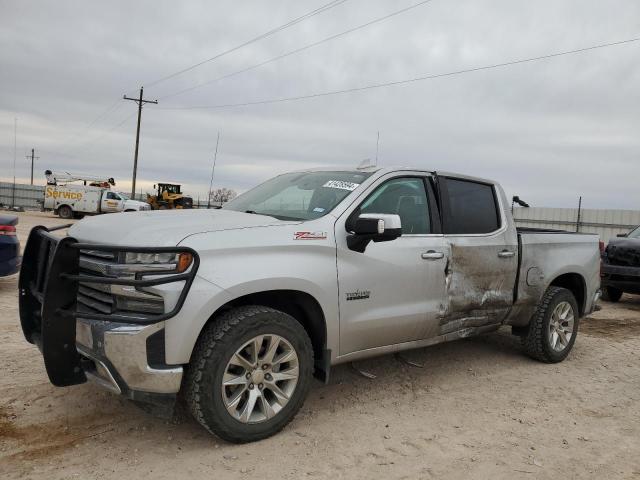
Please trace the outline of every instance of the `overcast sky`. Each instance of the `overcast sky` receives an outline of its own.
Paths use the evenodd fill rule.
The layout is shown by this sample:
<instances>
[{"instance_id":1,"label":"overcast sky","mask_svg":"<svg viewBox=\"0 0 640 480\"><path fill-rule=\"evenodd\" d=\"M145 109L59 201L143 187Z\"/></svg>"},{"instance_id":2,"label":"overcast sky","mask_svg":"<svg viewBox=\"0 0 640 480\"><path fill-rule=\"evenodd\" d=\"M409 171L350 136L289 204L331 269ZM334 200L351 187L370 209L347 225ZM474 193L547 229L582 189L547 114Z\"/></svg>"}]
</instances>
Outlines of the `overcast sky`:
<instances>
[{"instance_id":1,"label":"overcast sky","mask_svg":"<svg viewBox=\"0 0 640 480\"><path fill-rule=\"evenodd\" d=\"M574 207L582 194L584 207L640 209L640 42L508 67L359 92L290 102L232 108L181 110L171 108L247 102L302 95L447 72L586 47L640 36L640 2L633 0L435 0L384 21L253 70L165 99L161 97L261 62L420 2L416 0L350 0L278 33L166 81L151 85L154 81L227 50L325 4L330 0L160 1L0 1L0 179L9 180L13 177L14 117L18 118L16 177L28 181L29 165L24 156L32 147L37 150L36 181L44 184L44 169L114 176L119 190L129 191L135 138L135 102L120 100L123 94L133 95L145 84L145 97L161 102L144 108L138 178L142 192L157 181L176 181L195 198L206 195L217 131L221 136L214 187L231 187L241 192L278 173L308 167L353 167L376 154L376 134L380 131L379 164L416 166L488 177L501 181L509 195L517 194L534 206ZM89 125L112 105L106 115Z\"/></svg>"}]
</instances>

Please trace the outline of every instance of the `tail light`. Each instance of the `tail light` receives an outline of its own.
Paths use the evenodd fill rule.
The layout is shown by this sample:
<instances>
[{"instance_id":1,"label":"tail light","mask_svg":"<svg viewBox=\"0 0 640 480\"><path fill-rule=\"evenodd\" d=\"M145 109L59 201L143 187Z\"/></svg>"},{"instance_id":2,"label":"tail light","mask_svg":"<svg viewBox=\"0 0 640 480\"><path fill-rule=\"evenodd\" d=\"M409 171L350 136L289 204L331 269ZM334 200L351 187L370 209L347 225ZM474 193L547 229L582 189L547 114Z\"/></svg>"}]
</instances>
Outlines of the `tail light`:
<instances>
[{"instance_id":1,"label":"tail light","mask_svg":"<svg viewBox=\"0 0 640 480\"><path fill-rule=\"evenodd\" d=\"M0 225L0 236L16 236L16 229L14 226L6 225Z\"/></svg>"},{"instance_id":2,"label":"tail light","mask_svg":"<svg viewBox=\"0 0 640 480\"><path fill-rule=\"evenodd\" d=\"M599 249L601 254L604 254L605 250L605 244L601 239L599 242Z\"/></svg>"},{"instance_id":3,"label":"tail light","mask_svg":"<svg viewBox=\"0 0 640 480\"><path fill-rule=\"evenodd\" d=\"M600 263L600 277L603 277L604 275L602 269L603 271L603 262L602 258L605 252L605 243L601 240L600 239L599 244L600 258L601 256Z\"/></svg>"}]
</instances>

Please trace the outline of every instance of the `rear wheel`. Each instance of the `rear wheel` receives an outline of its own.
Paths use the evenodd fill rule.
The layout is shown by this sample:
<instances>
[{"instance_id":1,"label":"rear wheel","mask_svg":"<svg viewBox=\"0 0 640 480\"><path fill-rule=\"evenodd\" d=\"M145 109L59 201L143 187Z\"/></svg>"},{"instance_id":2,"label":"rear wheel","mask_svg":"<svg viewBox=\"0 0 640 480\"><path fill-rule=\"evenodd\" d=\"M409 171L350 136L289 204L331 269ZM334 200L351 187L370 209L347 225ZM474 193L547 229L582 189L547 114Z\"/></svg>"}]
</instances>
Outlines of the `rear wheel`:
<instances>
[{"instance_id":1,"label":"rear wheel","mask_svg":"<svg viewBox=\"0 0 640 480\"><path fill-rule=\"evenodd\" d=\"M602 299L609 302L618 302L623 294L623 291L613 287L608 286L602 288Z\"/></svg>"},{"instance_id":2,"label":"rear wheel","mask_svg":"<svg viewBox=\"0 0 640 480\"><path fill-rule=\"evenodd\" d=\"M206 327L197 343L185 380L186 400L193 417L209 431L228 441L242 443L259 440L275 434L290 422L301 407L309 389L312 376L313 352L311 342L304 328L292 317L282 312L263 306L246 306L231 310Z\"/></svg>"},{"instance_id":3,"label":"rear wheel","mask_svg":"<svg viewBox=\"0 0 640 480\"><path fill-rule=\"evenodd\" d=\"M70 206L64 205L60 207L59 206L58 213L59 217L63 219L72 219L74 215L74 213Z\"/></svg>"},{"instance_id":4,"label":"rear wheel","mask_svg":"<svg viewBox=\"0 0 640 480\"><path fill-rule=\"evenodd\" d=\"M572 293L568 289L557 287L550 287L543 296L531 320L526 333L522 338L523 345L528 355L538 360L548 363L556 363L565 359L570 352L575 342L579 323L579 312L576 300Z\"/></svg>"}]
</instances>

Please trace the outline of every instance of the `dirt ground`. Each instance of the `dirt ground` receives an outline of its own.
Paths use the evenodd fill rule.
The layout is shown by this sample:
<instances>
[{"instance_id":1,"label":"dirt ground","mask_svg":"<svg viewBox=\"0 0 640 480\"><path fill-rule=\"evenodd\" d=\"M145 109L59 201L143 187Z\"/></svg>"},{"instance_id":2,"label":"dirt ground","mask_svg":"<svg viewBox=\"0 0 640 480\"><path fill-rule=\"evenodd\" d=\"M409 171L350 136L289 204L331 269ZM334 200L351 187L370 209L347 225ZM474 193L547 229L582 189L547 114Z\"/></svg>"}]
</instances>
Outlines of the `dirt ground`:
<instances>
[{"instance_id":1,"label":"dirt ground","mask_svg":"<svg viewBox=\"0 0 640 480\"><path fill-rule=\"evenodd\" d=\"M529 478L640 478L640 296L626 296L617 304L603 304L603 309L582 322L575 349L565 362L555 365L540 364L524 356L517 340L506 329L490 335L408 352L405 357L425 364L421 370L388 356L363 362L359 366L378 375L375 380L364 379L346 365L335 368L329 386L317 384L297 418L279 435L254 444L235 446L214 438L192 421L169 422L146 414L134 405L89 383L61 390L49 384L39 352L24 340L19 324L17 302L17 275L0 279L0 478L69 479L151 478L155 479L334 478L489 478L494 479ZM31 226L60 224L60 220L44 214L20 214L19 234L23 243Z\"/></svg>"}]
</instances>

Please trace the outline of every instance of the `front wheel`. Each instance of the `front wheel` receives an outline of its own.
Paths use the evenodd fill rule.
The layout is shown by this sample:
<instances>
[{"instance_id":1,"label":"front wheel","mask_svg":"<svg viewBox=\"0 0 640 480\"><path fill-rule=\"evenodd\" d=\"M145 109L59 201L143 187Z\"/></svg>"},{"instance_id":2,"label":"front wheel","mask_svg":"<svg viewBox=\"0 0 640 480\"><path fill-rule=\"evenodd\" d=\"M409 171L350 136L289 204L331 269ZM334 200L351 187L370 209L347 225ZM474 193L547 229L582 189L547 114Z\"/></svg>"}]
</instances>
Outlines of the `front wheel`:
<instances>
[{"instance_id":1,"label":"front wheel","mask_svg":"<svg viewBox=\"0 0 640 480\"><path fill-rule=\"evenodd\" d=\"M521 339L526 352L531 357L546 363L556 363L565 359L570 352L575 342L578 331L579 317L579 310L574 296L569 290L559 287L550 287L543 295L530 322L526 333Z\"/></svg>"},{"instance_id":2,"label":"front wheel","mask_svg":"<svg viewBox=\"0 0 640 480\"><path fill-rule=\"evenodd\" d=\"M291 421L301 407L310 387L313 365L313 351L310 339L301 324L288 314L264 306L245 306L228 311L206 327L196 345L185 380L186 401L192 414L199 423L212 433L228 441L242 443L259 440L277 433Z\"/></svg>"}]
</instances>

